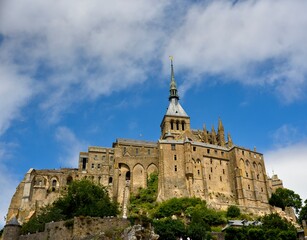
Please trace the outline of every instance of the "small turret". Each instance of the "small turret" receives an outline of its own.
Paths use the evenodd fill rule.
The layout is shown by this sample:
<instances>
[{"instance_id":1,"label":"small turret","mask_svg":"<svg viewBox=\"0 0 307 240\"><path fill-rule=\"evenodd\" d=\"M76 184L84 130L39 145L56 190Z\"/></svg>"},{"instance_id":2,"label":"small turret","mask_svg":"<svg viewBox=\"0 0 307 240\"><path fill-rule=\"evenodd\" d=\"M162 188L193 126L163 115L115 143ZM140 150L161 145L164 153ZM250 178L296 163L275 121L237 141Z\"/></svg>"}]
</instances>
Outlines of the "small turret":
<instances>
[{"instance_id":1,"label":"small turret","mask_svg":"<svg viewBox=\"0 0 307 240\"><path fill-rule=\"evenodd\" d=\"M232 147L233 145L232 139L230 134L229 132L227 137L228 143L228 147Z\"/></svg>"},{"instance_id":2,"label":"small turret","mask_svg":"<svg viewBox=\"0 0 307 240\"><path fill-rule=\"evenodd\" d=\"M216 130L215 132L214 126L212 126L212 130L211 135L212 133L212 144L216 145L217 143Z\"/></svg>"},{"instance_id":3,"label":"small turret","mask_svg":"<svg viewBox=\"0 0 307 240\"><path fill-rule=\"evenodd\" d=\"M224 128L221 120L219 117L218 126L218 144L223 147L225 146L225 141Z\"/></svg>"}]
</instances>

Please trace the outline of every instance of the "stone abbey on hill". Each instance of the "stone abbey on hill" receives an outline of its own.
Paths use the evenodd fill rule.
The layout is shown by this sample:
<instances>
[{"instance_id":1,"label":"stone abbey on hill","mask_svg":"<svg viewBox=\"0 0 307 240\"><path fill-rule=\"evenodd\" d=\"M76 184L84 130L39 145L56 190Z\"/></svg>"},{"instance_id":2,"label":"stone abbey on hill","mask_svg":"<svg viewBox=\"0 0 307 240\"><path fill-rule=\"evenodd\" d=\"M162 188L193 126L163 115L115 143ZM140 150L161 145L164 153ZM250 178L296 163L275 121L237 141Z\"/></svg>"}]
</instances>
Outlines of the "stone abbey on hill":
<instances>
[{"instance_id":1,"label":"stone abbey on hill","mask_svg":"<svg viewBox=\"0 0 307 240\"><path fill-rule=\"evenodd\" d=\"M159 181L158 188L158 202L175 197L198 197L207 201L208 205L217 209L225 209L230 205L237 205L243 209L260 214L270 212L268 200L272 192L278 187L282 187L282 183L275 174L272 179L266 175L265 162L262 154L257 151L238 146L232 141L230 134L226 138L222 122L219 118L217 132L213 126L210 132L205 128L198 130L193 130L190 125L190 118L179 102L172 60L171 62L171 78L169 100L169 105L161 123L161 135L159 140L155 142L119 138L113 143L112 148L94 146L88 148L88 152L80 152L78 168L67 168L55 170L42 170L30 169L26 174L23 180L18 186L10 204L7 217L7 222L15 216L20 223L27 221L41 206L52 203L60 196L61 190L65 189L71 181L86 178L107 188L112 199L120 204L124 219L128 214L127 209L130 193L146 187L150 173L157 172Z\"/></svg>"}]
</instances>

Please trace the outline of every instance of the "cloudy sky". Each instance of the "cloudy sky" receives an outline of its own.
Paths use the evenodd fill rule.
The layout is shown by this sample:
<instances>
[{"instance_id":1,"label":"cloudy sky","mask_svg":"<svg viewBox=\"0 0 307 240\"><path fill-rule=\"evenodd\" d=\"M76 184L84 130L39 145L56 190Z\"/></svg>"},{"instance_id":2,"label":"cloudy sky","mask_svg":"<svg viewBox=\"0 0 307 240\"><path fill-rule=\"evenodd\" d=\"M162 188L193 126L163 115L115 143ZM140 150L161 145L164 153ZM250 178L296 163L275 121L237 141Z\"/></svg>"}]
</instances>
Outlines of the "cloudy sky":
<instances>
[{"instance_id":1,"label":"cloudy sky","mask_svg":"<svg viewBox=\"0 0 307 240\"><path fill-rule=\"evenodd\" d=\"M284 186L298 192L303 199L307 199L307 190L304 184L307 166L307 8L307 0L257 0L179 1L139 0L124 1L78 0L28 1L2 0L0 4L0 181L1 188L0 209L0 226L4 225L4 219L11 196L29 168L43 169L47 168L76 167L79 151L87 151L88 146L110 146L118 137L157 141L160 135L159 126L168 105L168 92L170 76L169 55L174 55L175 77L178 85L182 105L191 118L192 128L199 129L205 124L210 128L217 125L218 117L222 119L226 131L231 133L234 143L251 149L255 147L265 155L267 173L271 176L274 170L284 182Z\"/></svg>"}]
</instances>

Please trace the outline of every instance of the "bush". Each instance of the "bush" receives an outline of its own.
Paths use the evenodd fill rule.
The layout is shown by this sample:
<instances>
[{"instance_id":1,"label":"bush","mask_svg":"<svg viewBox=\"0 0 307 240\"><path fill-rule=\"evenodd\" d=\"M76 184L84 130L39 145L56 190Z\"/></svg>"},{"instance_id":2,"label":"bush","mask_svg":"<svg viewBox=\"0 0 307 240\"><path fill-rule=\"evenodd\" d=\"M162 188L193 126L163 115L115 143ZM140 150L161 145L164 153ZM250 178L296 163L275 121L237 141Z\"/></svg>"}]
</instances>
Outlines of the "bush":
<instances>
[{"instance_id":1,"label":"bush","mask_svg":"<svg viewBox=\"0 0 307 240\"><path fill-rule=\"evenodd\" d=\"M175 240L178 238L187 236L186 235L186 231L185 226L183 222L179 220L175 220L169 218L158 220L156 220L152 221L155 229L155 232L160 235L159 239Z\"/></svg>"},{"instance_id":2,"label":"bush","mask_svg":"<svg viewBox=\"0 0 307 240\"><path fill-rule=\"evenodd\" d=\"M231 218L235 218L240 216L241 213L239 208L237 206L231 205L233 206L229 206L227 210L226 216Z\"/></svg>"}]
</instances>

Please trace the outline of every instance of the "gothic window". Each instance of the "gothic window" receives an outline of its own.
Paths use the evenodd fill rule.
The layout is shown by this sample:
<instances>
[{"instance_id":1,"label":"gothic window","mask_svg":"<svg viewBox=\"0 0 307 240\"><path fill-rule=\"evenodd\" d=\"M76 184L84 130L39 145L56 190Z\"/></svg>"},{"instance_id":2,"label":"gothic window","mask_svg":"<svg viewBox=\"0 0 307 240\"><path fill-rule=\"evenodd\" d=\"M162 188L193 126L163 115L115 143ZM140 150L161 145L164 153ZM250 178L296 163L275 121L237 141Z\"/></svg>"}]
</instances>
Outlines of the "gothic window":
<instances>
[{"instance_id":1,"label":"gothic window","mask_svg":"<svg viewBox=\"0 0 307 240\"><path fill-rule=\"evenodd\" d=\"M246 166L249 167L249 162L250 161L246 160Z\"/></svg>"}]
</instances>

